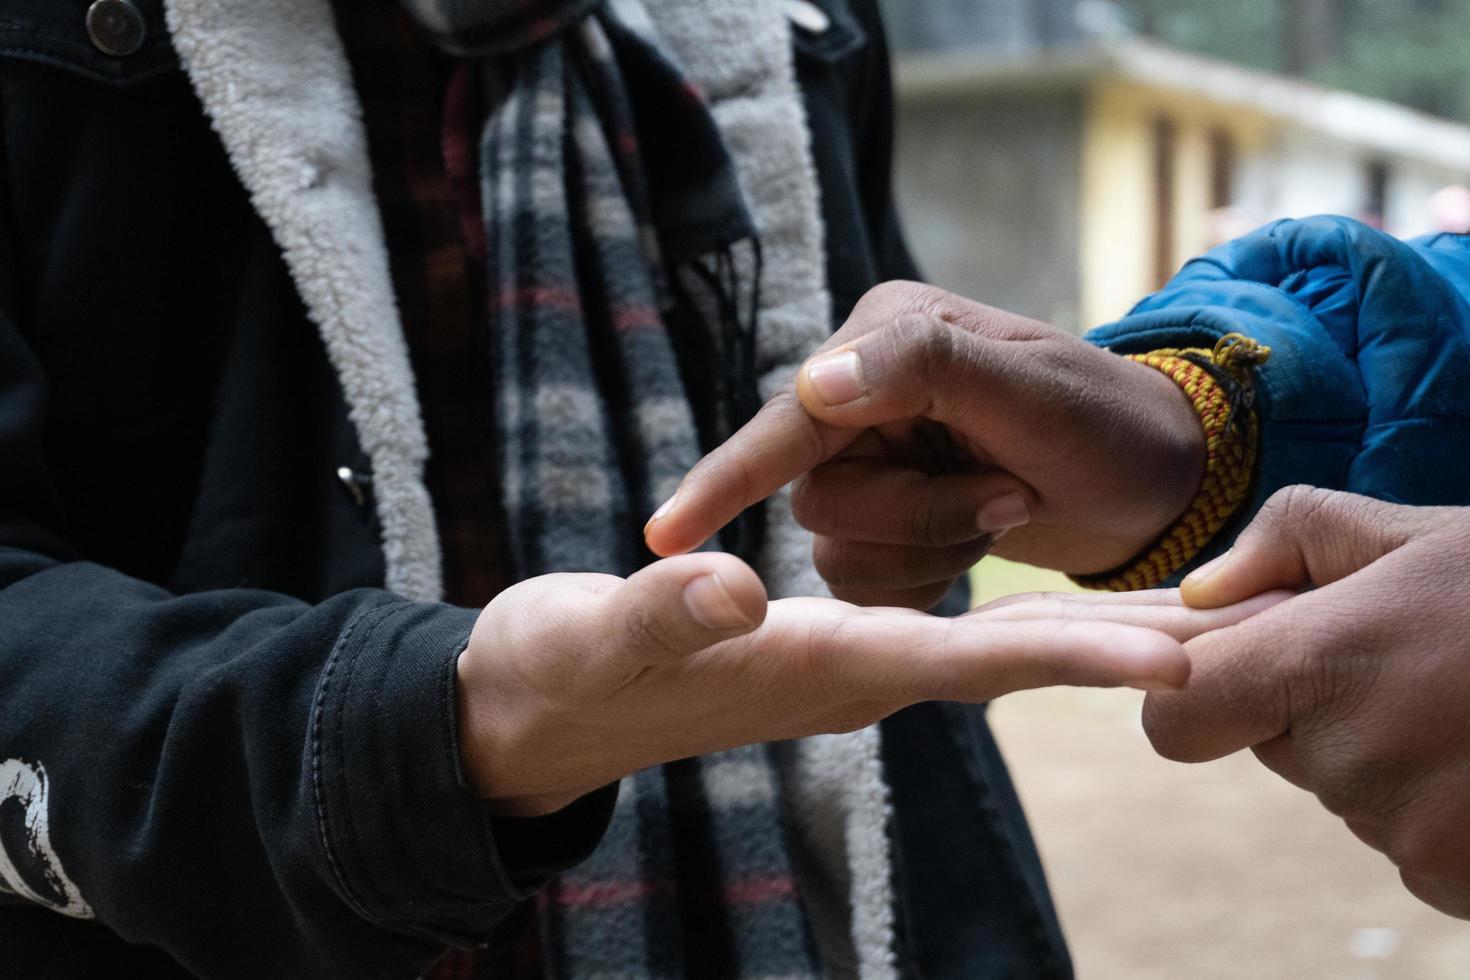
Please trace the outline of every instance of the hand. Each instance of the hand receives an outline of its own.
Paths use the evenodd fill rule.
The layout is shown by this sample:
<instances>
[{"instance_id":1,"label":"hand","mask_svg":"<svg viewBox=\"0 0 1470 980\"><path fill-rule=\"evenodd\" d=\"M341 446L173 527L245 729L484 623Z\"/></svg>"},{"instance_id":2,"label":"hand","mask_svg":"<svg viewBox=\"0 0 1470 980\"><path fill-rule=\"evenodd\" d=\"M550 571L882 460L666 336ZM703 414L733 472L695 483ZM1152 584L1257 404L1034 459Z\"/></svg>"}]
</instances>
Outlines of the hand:
<instances>
[{"instance_id":1,"label":"hand","mask_svg":"<svg viewBox=\"0 0 1470 980\"><path fill-rule=\"evenodd\" d=\"M1184 394L1163 373L1104 351L1053 328L918 284L894 281L868 292L842 329L752 421L692 470L676 495L645 530L650 549L665 555L690 551L743 509L804 474L793 499L797 520L817 534L814 561L839 597L866 604L933 606L1003 531L997 554L1078 574L1111 570L1136 556L1187 509L1199 487L1206 458L1201 424Z\"/></svg>"},{"instance_id":2,"label":"hand","mask_svg":"<svg viewBox=\"0 0 1470 980\"><path fill-rule=\"evenodd\" d=\"M1342 493L1294 487L1275 496L1225 559L1202 569L1183 585L1187 601L1208 609L1265 589L1319 587L1243 623L1188 643L1195 670L1187 692L1148 697L1144 715L1147 732L1159 753L1180 761L1205 761L1249 746L1266 766L1317 797L1362 840L1390 856L1412 894L1448 914L1470 919L1470 577L1470 508L1417 508L1391 505Z\"/></svg>"},{"instance_id":3,"label":"hand","mask_svg":"<svg viewBox=\"0 0 1470 980\"><path fill-rule=\"evenodd\" d=\"M1017 689L1056 684L1177 688L1186 682L1190 665L1179 643L1205 630L1231 624L1275 601L1270 597L1206 613L1185 608L1174 593L1081 597L1020 597L952 621L903 610L864 610L835 600L792 599L769 603L756 573L732 555L701 553L657 562L625 580L605 575L550 575L527 580L505 591L483 610L457 668L461 746L467 777L500 812L517 815L546 814L609 782L654 764L741 745L863 727L909 704L934 698L980 702Z\"/></svg>"}]
</instances>

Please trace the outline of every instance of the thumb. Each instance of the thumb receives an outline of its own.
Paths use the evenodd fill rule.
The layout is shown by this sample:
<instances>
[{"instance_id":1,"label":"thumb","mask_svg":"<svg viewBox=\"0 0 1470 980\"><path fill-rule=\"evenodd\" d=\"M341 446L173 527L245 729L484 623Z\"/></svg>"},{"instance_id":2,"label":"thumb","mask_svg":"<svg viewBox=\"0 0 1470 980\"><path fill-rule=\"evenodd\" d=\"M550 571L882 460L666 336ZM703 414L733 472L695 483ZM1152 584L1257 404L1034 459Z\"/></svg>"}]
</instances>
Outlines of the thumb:
<instances>
[{"instance_id":1,"label":"thumb","mask_svg":"<svg viewBox=\"0 0 1470 980\"><path fill-rule=\"evenodd\" d=\"M796 388L801 404L813 418L834 427L853 428L878 426L892 421L927 418L942 422L966 422L993 414L997 405L1012 404L1006 396L1024 374L1027 384L1034 373L1027 359L1016 356L1017 344L994 340L933 314L913 312L901 315L892 322L810 359L797 374ZM1018 319L1018 330L1032 327L1031 322Z\"/></svg>"},{"instance_id":2,"label":"thumb","mask_svg":"<svg viewBox=\"0 0 1470 980\"><path fill-rule=\"evenodd\" d=\"M729 554L702 553L661 560L641 569L614 588L597 597L603 632L615 650L616 660L627 666L647 666L677 660L714 644L756 630L766 618L767 594L757 574L744 562Z\"/></svg>"},{"instance_id":3,"label":"thumb","mask_svg":"<svg viewBox=\"0 0 1470 980\"><path fill-rule=\"evenodd\" d=\"M1388 504L1358 495L1297 485L1276 492L1242 534L1229 552L1191 573L1181 584L1181 596L1195 608L1213 608L1228 605L1272 589L1321 587L1351 575L1406 543L1421 521L1416 508Z\"/></svg>"}]
</instances>

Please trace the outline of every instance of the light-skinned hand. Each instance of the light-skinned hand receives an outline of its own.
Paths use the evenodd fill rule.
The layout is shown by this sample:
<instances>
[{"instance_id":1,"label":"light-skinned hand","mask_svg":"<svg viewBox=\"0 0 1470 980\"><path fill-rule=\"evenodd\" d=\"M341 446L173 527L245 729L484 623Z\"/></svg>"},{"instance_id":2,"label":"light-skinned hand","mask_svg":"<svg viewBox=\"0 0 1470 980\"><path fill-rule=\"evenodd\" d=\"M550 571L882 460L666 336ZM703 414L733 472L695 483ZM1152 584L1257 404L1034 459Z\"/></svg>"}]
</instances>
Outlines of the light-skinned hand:
<instances>
[{"instance_id":1,"label":"light-skinned hand","mask_svg":"<svg viewBox=\"0 0 1470 980\"><path fill-rule=\"evenodd\" d=\"M460 732L467 778L503 814L546 814L597 788L648 766L735 746L861 728L915 702L936 699L982 702L1014 690L1058 684L1173 689L1185 684L1191 669L1181 643L1207 630L1232 624L1282 598L1268 595L1222 610L1189 610L1173 592L1123 596L1022 596L1003 601L953 620L902 609L865 609L827 598L768 601L756 573L734 556L703 552L656 562L627 578L571 573L533 578L504 591L482 612L457 669Z\"/></svg>"}]
</instances>

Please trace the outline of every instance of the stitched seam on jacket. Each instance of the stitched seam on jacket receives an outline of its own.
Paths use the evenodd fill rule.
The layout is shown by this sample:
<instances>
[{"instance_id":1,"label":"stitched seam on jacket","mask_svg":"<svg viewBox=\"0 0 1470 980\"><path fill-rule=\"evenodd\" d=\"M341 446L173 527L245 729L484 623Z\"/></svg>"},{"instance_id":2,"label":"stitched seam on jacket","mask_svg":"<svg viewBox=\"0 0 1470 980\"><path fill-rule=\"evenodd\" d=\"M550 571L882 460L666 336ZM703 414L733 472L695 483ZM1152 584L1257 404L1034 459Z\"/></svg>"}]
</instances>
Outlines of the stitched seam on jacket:
<instances>
[{"instance_id":1,"label":"stitched seam on jacket","mask_svg":"<svg viewBox=\"0 0 1470 980\"><path fill-rule=\"evenodd\" d=\"M372 916L378 921L402 921L402 916L391 914L392 902L389 895L381 888L372 872L372 865L362 853L360 843L362 836L358 831L356 817L357 809L349 799L344 811L347 825L347 845L351 847L366 885L374 893L379 907L385 911ZM342 696L336 713L336 735L339 745L347 745L343 726L345 713L344 706L351 703L351 687L361 656L353 655L347 663L342 685ZM384 607L382 616L371 625L360 646L366 646L378 630L394 617L411 611L414 607L412 603L402 603ZM347 769L343 750L344 764L339 775L344 790L348 790Z\"/></svg>"},{"instance_id":2,"label":"stitched seam on jacket","mask_svg":"<svg viewBox=\"0 0 1470 980\"><path fill-rule=\"evenodd\" d=\"M312 731L312 777L314 801L320 839L330 867L349 905L362 917L371 920L375 918L368 910L349 882L333 846L322 778L322 739L323 719L333 674L355 632L368 619L376 617L378 621L366 631L370 634L393 609L391 605L365 611L350 623L330 656L324 669L313 708ZM349 819L349 833L353 833ZM340 712L338 733L340 737Z\"/></svg>"},{"instance_id":3,"label":"stitched seam on jacket","mask_svg":"<svg viewBox=\"0 0 1470 980\"><path fill-rule=\"evenodd\" d=\"M463 764L459 753L456 748L453 728L457 721L457 707L454 703L454 690L455 664L468 645L467 640L465 646L458 648L455 656L451 661L449 669L442 671L441 690L441 717L445 719L442 730L446 755L458 774L463 775ZM498 877L502 878L507 892L521 898L526 897L508 879L498 859L492 855L486 839L487 833L481 819L478 833L474 835L481 855L483 866L496 869ZM483 906L494 905L493 900L479 903Z\"/></svg>"},{"instance_id":4,"label":"stitched seam on jacket","mask_svg":"<svg viewBox=\"0 0 1470 980\"><path fill-rule=\"evenodd\" d=\"M1285 299L1312 318L1319 328L1326 332L1316 312L1299 298L1285 288L1286 281L1297 274L1323 268L1334 267L1349 271L1345 265L1325 264L1290 271L1279 282L1274 283L1235 278L1229 280L1233 285L1253 290L1262 291ZM1176 289L1182 290L1186 288L1199 289L1205 285L1218 282L1218 280L1188 280L1190 281L1168 284L1159 294L1165 294ZM1202 311L1211 311L1223 309L1240 312L1231 307L1215 303L1195 304ZM1166 307L1148 311L1144 314L1162 312Z\"/></svg>"}]
</instances>

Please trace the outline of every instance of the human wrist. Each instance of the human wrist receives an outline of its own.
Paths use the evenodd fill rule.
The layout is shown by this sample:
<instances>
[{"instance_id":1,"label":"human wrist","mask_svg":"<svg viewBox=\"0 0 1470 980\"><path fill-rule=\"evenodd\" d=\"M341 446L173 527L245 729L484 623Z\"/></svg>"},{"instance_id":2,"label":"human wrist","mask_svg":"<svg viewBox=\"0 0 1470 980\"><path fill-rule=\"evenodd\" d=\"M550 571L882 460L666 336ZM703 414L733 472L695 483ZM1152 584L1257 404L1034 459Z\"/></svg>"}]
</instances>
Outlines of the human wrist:
<instances>
[{"instance_id":1,"label":"human wrist","mask_svg":"<svg viewBox=\"0 0 1470 980\"><path fill-rule=\"evenodd\" d=\"M545 773L548 768L539 747L550 741L536 735L554 726L546 707L537 707L535 697L505 681L497 683L494 672L472 642L458 657L455 670L461 762L466 781L481 798L487 811L501 816L524 817L542 816L560 810L581 795L576 791L559 789L533 785L527 774Z\"/></svg>"},{"instance_id":2,"label":"human wrist","mask_svg":"<svg viewBox=\"0 0 1470 980\"><path fill-rule=\"evenodd\" d=\"M441 925L462 934L486 934L505 903L516 899L489 844L486 815L477 794L465 778L457 743L459 730L454 687L456 661L473 628L475 612L441 604L389 599L355 619L343 632L320 676L310 728L313 796L318 828L341 890L369 918Z\"/></svg>"},{"instance_id":3,"label":"human wrist","mask_svg":"<svg viewBox=\"0 0 1470 980\"><path fill-rule=\"evenodd\" d=\"M1191 506L1206 475L1208 459L1207 433L1188 392L1166 373L1155 366L1129 357L1128 365L1149 393L1146 403L1155 425L1150 430L1151 441L1140 461L1148 471L1149 486L1153 489L1152 523L1147 534L1136 541L1134 549L1119 561L1133 557L1171 527Z\"/></svg>"},{"instance_id":4,"label":"human wrist","mask_svg":"<svg viewBox=\"0 0 1470 980\"><path fill-rule=\"evenodd\" d=\"M1211 349L1167 349L1129 356L1130 360L1157 371L1187 397L1206 443L1204 474L1188 507L1133 559L1104 573L1073 576L1075 582L1090 588L1121 591L1159 587L1195 559L1245 501L1254 480L1260 427L1255 405L1255 369L1269 359L1272 350L1241 334L1227 334Z\"/></svg>"}]
</instances>

